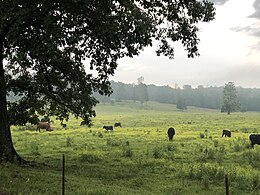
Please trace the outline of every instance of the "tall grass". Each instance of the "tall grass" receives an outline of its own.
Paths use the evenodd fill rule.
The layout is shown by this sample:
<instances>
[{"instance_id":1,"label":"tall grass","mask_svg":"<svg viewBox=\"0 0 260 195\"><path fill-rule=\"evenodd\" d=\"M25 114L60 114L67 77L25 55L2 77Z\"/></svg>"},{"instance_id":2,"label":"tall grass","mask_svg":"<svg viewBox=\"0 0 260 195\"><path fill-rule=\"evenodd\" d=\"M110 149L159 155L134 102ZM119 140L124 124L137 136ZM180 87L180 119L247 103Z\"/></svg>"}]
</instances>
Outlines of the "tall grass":
<instances>
[{"instance_id":1,"label":"tall grass","mask_svg":"<svg viewBox=\"0 0 260 195\"><path fill-rule=\"evenodd\" d=\"M101 104L96 107L97 116L93 121L93 127L80 126L80 120L71 117L66 129L62 129L59 122L54 120L52 126L55 131L49 132L44 131L36 132L32 126L12 127L13 142L18 153L27 160L31 161L30 165L19 166L10 164L0 164L0 194L61 194L61 162L62 154L65 154L66 162L66 194L224 194L224 175L228 174L230 181L230 190L232 194L260 194L260 154L260 146L256 145L254 149L251 149L248 137L250 133L260 133L260 113L234 113L228 115L215 110L191 108L183 112L176 111L176 106L149 102L145 105L135 102L122 102L111 104ZM101 128L105 125L112 125L116 122L121 122L123 127L116 127L112 132L108 132ZM169 142L166 134L168 127L174 127L176 132L173 142ZM232 133L232 138L221 137L223 129L229 129Z\"/></svg>"}]
</instances>

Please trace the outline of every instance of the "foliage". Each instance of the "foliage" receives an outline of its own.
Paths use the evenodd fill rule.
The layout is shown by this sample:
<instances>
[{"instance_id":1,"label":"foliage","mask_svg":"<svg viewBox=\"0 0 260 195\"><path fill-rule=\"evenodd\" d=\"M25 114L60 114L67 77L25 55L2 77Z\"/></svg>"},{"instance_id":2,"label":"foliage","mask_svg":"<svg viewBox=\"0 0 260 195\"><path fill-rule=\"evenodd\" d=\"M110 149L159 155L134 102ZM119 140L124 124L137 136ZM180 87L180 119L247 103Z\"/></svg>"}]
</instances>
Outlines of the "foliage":
<instances>
[{"instance_id":1,"label":"foliage","mask_svg":"<svg viewBox=\"0 0 260 195\"><path fill-rule=\"evenodd\" d=\"M187 108L185 99L183 97L179 97L177 101L176 108L182 110L186 110Z\"/></svg>"},{"instance_id":2,"label":"foliage","mask_svg":"<svg viewBox=\"0 0 260 195\"><path fill-rule=\"evenodd\" d=\"M154 101L164 103L176 104L181 97L186 100L185 102L186 106L194 106L204 108L217 109L221 109L221 100L223 95L223 91L224 87L207 87L199 86L191 89L187 88L185 90L180 88L173 88L169 86L158 86L150 84L147 85L148 97L149 101ZM260 111L260 88L248 88L236 87L238 101L241 103L241 112L252 111ZM118 100L122 101L127 100L135 100L134 97L133 84L127 84L125 83L112 81L111 85L113 92L109 97L105 96L101 96L95 93L94 95L100 102L104 103L111 102L114 100Z\"/></svg>"},{"instance_id":3,"label":"foliage","mask_svg":"<svg viewBox=\"0 0 260 195\"><path fill-rule=\"evenodd\" d=\"M0 6L0 108L0 161L19 162L23 161L14 149L10 132L10 125L23 125L27 122L35 123L39 120L38 115L56 116L61 121L69 119L70 114L83 119L86 123L91 123L90 118L97 116L93 108L98 102L93 96L93 92L97 92L104 96L112 93L108 76L114 75L118 59L125 57L132 57L139 54L144 47L152 45L152 41L158 41L157 55L163 55L174 58L174 49L171 42L180 41L187 51L188 57L198 56L198 40L197 35L199 22L208 22L214 19L215 11L213 4L207 1L179 1L173 2L166 0L150 1L142 0L121 0L117 1L91 0L78 0L58 1L42 0L33 2L29 0L1 1ZM10 94L20 97L15 101L9 102L6 97ZM86 60L89 64L85 65Z\"/></svg>"},{"instance_id":4,"label":"foliage","mask_svg":"<svg viewBox=\"0 0 260 195\"><path fill-rule=\"evenodd\" d=\"M148 99L148 94L147 85L143 83L139 83L138 85L134 85L134 100L139 101L142 103L146 102L150 99Z\"/></svg>"},{"instance_id":5,"label":"foliage","mask_svg":"<svg viewBox=\"0 0 260 195\"><path fill-rule=\"evenodd\" d=\"M235 86L233 82L228 82L225 86L223 90L222 103L223 104L221 108L221 112L227 112L229 115L231 112L238 111L240 107L240 104L238 99L237 92Z\"/></svg>"},{"instance_id":6,"label":"foliage","mask_svg":"<svg viewBox=\"0 0 260 195\"><path fill-rule=\"evenodd\" d=\"M61 2L57 1L38 1L33 3L29 1L17 1L5 1L0 4L1 19L0 43L2 53L0 61L6 60L8 64L4 65L6 85L6 89L0 90L4 94L13 94L20 97L19 100L8 104L9 118L9 124L24 124L28 121L33 123L37 118L36 113L43 115L56 115L62 120L67 120L70 113L85 119L96 115L92 108L98 102L91 96L93 91L108 95L112 92L108 80L109 76L114 74L117 64L117 60L126 56L132 57L139 54L144 47L152 45L152 39L159 41L157 55L165 55L173 59L174 51L171 42L181 41L187 51L189 58L199 55L197 46L199 41L197 37L198 29L196 25L200 22L208 22L214 19L215 11L212 3L205 1L177 1L173 3L165 0L152 2L136 0L118 1L86 1L82 0ZM87 67L82 63L88 58L90 63ZM95 76L88 70L95 70L98 74Z\"/></svg>"}]
</instances>

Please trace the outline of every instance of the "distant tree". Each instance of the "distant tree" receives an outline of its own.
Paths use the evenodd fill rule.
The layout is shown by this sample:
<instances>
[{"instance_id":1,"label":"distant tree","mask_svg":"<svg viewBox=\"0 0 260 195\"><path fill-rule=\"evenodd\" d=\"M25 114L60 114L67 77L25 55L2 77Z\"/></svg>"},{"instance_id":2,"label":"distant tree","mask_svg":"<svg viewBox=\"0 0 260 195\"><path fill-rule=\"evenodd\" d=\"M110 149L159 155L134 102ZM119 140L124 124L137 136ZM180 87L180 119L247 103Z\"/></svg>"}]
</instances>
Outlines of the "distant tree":
<instances>
[{"instance_id":1,"label":"distant tree","mask_svg":"<svg viewBox=\"0 0 260 195\"><path fill-rule=\"evenodd\" d=\"M142 76L138 78L137 79L137 83L138 85L143 83L144 81L144 77Z\"/></svg>"},{"instance_id":2,"label":"distant tree","mask_svg":"<svg viewBox=\"0 0 260 195\"><path fill-rule=\"evenodd\" d=\"M11 136L10 125L18 125L37 121L38 115L55 115L62 120L68 120L69 113L87 120L95 115L93 108L98 102L93 96L93 92L108 95L112 93L108 76L114 75L118 59L126 56L131 57L137 55L147 46L151 46L153 40L158 40L157 56L162 54L170 58L174 58L174 49L171 43L179 40L187 51L188 58L199 55L197 46L199 41L197 35L199 22L208 22L214 19L215 13L213 3L203 0L181 1L157 0L153 1L141 0L120 0L116 1L104 0L74 0L54 1L42 0L37 1L25 0L3 0L0 3L0 119L0 162L6 161L13 162L22 162L23 160L14 149ZM21 98L15 102L7 102L7 95L12 92ZM89 66L85 66L84 62L85 58L90 60ZM89 69L94 70L98 74L92 74Z\"/></svg>"},{"instance_id":3,"label":"distant tree","mask_svg":"<svg viewBox=\"0 0 260 195\"><path fill-rule=\"evenodd\" d=\"M225 86L223 90L222 103L221 112L227 112L227 114L230 114L232 112L238 111L240 107L239 98L238 100L237 92L235 86L233 82L228 82Z\"/></svg>"},{"instance_id":4,"label":"distant tree","mask_svg":"<svg viewBox=\"0 0 260 195\"><path fill-rule=\"evenodd\" d=\"M113 89L113 96L115 96L115 100L118 101L126 100L128 95L128 93L126 89L125 88L125 84L124 84L120 82L118 82L116 87L114 88Z\"/></svg>"},{"instance_id":5,"label":"distant tree","mask_svg":"<svg viewBox=\"0 0 260 195\"><path fill-rule=\"evenodd\" d=\"M140 76L142 77L140 77L137 79L138 83L138 84L134 86L136 100L141 102L142 103L147 102L149 100L148 95L148 90L147 85L143 83L144 81L144 77Z\"/></svg>"},{"instance_id":6,"label":"distant tree","mask_svg":"<svg viewBox=\"0 0 260 195\"><path fill-rule=\"evenodd\" d=\"M176 108L182 110L186 110L187 108L185 99L183 97L179 97L177 101Z\"/></svg>"},{"instance_id":7,"label":"distant tree","mask_svg":"<svg viewBox=\"0 0 260 195\"><path fill-rule=\"evenodd\" d=\"M192 105L193 97L192 92L193 94L193 90L191 86L192 85L185 85L184 84L183 89L182 95L185 100L186 105Z\"/></svg>"}]
</instances>

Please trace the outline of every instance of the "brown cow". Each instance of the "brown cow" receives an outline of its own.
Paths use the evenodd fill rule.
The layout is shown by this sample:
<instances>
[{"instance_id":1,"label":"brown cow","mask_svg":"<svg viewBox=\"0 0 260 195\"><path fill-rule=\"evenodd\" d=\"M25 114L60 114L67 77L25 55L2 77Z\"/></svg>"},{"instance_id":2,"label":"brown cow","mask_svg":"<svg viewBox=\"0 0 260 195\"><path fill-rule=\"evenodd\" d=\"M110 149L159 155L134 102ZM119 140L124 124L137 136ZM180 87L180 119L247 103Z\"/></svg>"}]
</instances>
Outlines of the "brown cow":
<instances>
[{"instance_id":1,"label":"brown cow","mask_svg":"<svg viewBox=\"0 0 260 195\"><path fill-rule=\"evenodd\" d=\"M50 125L50 123L46 122L38 122L37 125L36 132L38 129L40 133L40 129L46 129L46 131L52 131L52 129Z\"/></svg>"}]
</instances>

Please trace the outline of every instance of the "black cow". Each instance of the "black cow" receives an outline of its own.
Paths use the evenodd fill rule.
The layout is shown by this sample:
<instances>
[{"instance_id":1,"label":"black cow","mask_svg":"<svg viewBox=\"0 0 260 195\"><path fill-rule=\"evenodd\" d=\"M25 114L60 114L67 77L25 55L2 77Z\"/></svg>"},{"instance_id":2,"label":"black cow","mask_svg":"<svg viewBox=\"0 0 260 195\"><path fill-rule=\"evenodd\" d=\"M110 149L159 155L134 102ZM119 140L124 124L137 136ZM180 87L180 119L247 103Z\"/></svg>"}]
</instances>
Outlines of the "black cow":
<instances>
[{"instance_id":1,"label":"black cow","mask_svg":"<svg viewBox=\"0 0 260 195\"><path fill-rule=\"evenodd\" d=\"M50 118L46 117L45 117L43 118L42 118L40 122L46 122L50 123Z\"/></svg>"},{"instance_id":2,"label":"black cow","mask_svg":"<svg viewBox=\"0 0 260 195\"><path fill-rule=\"evenodd\" d=\"M110 130L113 131L113 126L103 126L104 129L108 131Z\"/></svg>"},{"instance_id":3,"label":"black cow","mask_svg":"<svg viewBox=\"0 0 260 195\"><path fill-rule=\"evenodd\" d=\"M260 145L260 134L252 134L249 136L249 140L250 138L252 148L254 148L254 146L255 144Z\"/></svg>"},{"instance_id":4,"label":"black cow","mask_svg":"<svg viewBox=\"0 0 260 195\"><path fill-rule=\"evenodd\" d=\"M122 127L120 122L118 122L114 124L114 127Z\"/></svg>"},{"instance_id":5,"label":"black cow","mask_svg":"<svg viewBox=\"0 0 260 195\"><path fill-rule=\"evenodd\" d=\"M169 141L173 141L173 138L175 134L175 132L174 128L170 127L168 130L167 134L168 132L168 135Z\"/></svg>"},{"instance_id":6,"label":"black cow","mask_svg":"<svg viewBox=\"0 0 260 195\"><path fill-rule=\"evenodd\" d=\"M62 123L61 126L62 124L62 128L66 129L67 125Z\"/></svg>"},{"instance_id":7,"label":"black cow","mask_svg":"<svg viewBox=\"0 0 260 195\"><path fill-rule=\"evenodd\" d=\"M222 134L222 138L223 136L227 137L225 136L231 137L231 132L228 130L223 130Z\"/></svg>"}]
</instances>

